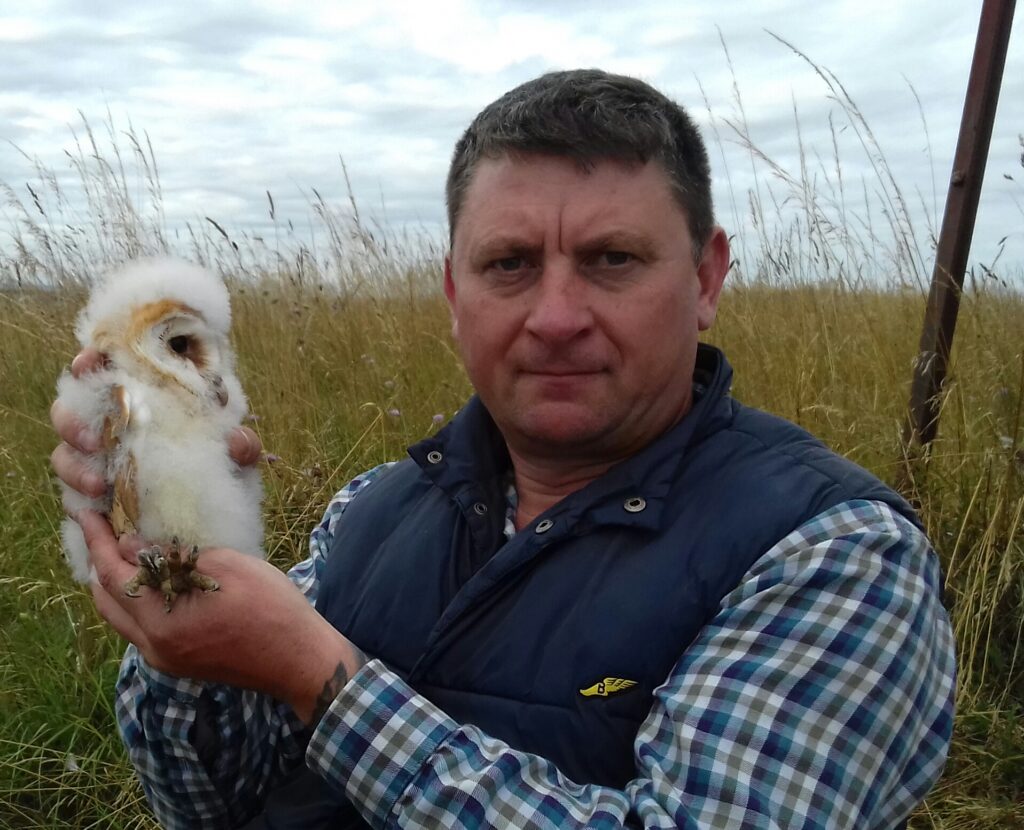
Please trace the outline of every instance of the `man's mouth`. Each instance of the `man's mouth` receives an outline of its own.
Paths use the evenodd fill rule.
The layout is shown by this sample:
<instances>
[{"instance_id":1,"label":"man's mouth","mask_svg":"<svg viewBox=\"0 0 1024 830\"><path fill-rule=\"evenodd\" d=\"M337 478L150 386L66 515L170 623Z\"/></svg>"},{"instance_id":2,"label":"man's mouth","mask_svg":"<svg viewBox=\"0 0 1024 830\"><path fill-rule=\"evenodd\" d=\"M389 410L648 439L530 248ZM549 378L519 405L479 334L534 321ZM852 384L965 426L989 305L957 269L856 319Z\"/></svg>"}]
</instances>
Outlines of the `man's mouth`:
<instances>
[{"instance_id":1,"label":"man's mouth","mask_svg":"<svg viewBox=\"0 0 1024 830\"><path fill-rule=\"evenodd\" d=\"M555 381L570 381L584 379L598 376L602 373L597 370L529 370L522 373L528 377L532 377L540 380Z\"/></svg>"},{"instance_id":2,"label":"man's mouth","mask_svg":"<svg viewBox=\"0 0 1024 830\"><path fill-rule=\"evenodd\" d=\"M529 366L521 369L522 374L536 375L552 377L571 377L598 374L604 372L604 367L588 365L578 366L567 366L563 365L547 366Z\"/></svg>"}]
</instances>

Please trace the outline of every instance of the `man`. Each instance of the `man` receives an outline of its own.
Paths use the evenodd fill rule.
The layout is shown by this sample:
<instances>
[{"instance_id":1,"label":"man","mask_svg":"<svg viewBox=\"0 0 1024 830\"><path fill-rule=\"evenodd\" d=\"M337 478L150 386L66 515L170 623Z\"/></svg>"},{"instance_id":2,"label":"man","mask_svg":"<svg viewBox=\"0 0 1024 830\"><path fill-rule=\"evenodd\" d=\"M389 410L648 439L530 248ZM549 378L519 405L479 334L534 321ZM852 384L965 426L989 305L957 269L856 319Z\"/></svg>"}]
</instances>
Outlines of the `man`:
<instances>
[{"instance_id":1,"label":"man","mask_svg":"<svg viewBox=\"0 0 1024 830\"><path fill-rule=\"evenodd\" d=\"M183 598L169 616L156 595L128 601L118 591L134 568L99 515L80 513L100 582L92 588L100 611L134 645L127 652L118 686L118 722L155 811L167 827L334 827L371 825L435 827L894 827L901 823L941 773L951 731L954 664L949 623L940 604L937 562L908 505L887 487L786 422L745 407L729 397L731 370L721 353L696 341L712 323L730 258L725 233L713 223L707 153L686 112L644 83L594 70L547 74L506 94L478 116L456 147L447 187L452 246L443 277L456 341L477 394L444 431L410 449L411 459L361 475L338 494L311 537L311 558L286 578L271 566L226 549L205 552L203 568L223 586L218 594ZM84 485L72 448L61 446L53 459L62 478ZM68 412L53 416L65 441L81 443Z\"/></svg>"}]
</instances>

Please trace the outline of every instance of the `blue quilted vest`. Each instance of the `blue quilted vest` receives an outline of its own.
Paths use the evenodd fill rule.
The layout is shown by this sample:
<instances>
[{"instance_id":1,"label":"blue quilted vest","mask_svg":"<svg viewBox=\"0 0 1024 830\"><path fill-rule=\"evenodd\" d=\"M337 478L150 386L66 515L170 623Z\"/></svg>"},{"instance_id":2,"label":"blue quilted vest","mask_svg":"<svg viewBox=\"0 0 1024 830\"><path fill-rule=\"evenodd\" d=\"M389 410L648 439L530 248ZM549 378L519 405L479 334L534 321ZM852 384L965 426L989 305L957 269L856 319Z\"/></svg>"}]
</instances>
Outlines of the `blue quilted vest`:
<instances>
[{"instance_id":1,"label":"blue quilted vest","mask_svg":"<svg viewBox=\"0 0 1024 830\"><path fill-rule=\"evenodd\" d=\"M317 607L321 614L365 652L381 660L460 723L473 724L515 748L551 759L572 781L621 787L635 776L633 739L652 705L652 693L755 560L794 529L838 503L854 499L880 500L917 522L909 505L869 473L835 454L799 427L736 402L729 395L731 369L719 350L700 345L695 380L704 390L681 422L646 449L550 509L506 542L503 532L509 459L500 435L482 404L475 397L443 431L409 449L411 458L393 467L350 503L338 524ZM362 820L303 769L270 799L266 813L254 827L358 827ZM582 694L610 676L636 682L630 689L608 696Z\"/></svg>"}]
</instances>

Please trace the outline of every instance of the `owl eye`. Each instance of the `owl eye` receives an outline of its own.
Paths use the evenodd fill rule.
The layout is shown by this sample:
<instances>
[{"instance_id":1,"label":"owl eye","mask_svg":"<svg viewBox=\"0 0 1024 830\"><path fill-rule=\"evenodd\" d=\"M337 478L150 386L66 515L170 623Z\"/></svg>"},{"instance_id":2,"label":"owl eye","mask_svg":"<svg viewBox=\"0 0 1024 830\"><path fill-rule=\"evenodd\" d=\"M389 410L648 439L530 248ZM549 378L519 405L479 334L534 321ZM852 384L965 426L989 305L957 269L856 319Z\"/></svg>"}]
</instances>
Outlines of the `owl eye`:
<instances>
[{"instance_id":1,"label":"owl eye","mask_svg":"<svg viewBox=\"0 0 1024 830\"><path fill-rule=\"evenodd\" d=\"M179 335L171 338L167 341L168 345L176 354L183 355L188 351L189 345L189 338L184 335Z\"/></svg>"}]
</instances>

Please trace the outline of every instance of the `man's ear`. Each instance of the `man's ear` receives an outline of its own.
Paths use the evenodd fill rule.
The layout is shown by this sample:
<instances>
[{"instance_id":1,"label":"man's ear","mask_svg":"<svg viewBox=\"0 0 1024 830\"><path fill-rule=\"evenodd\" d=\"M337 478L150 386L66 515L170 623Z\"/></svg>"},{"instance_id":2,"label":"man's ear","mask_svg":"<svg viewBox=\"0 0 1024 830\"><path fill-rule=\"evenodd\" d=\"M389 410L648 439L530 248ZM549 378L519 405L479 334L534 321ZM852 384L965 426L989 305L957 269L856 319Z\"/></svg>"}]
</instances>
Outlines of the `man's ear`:
<instances>
[{"instance_id":1,"label":"man's ear","mask_svg":"<svg viewBox=\"0 0 1024 830\"><path fill-rule=\"evenodd\" d=\"M448 303L451 316L452 326L452 335L455 340L458 340L458 328L457 319L455 311L456 305L456 291L453 278L452 269L451 254L449 253L444 260L444 293Z\"/></svg>"},{"instance_id":2,"label":"man's ear","mask_svg":"<svg viewBox=\"0 0 1024 830\"><path fill-rule=\"evenodd\" d=\"M710 328L715 319L719 299L730 262L730 252L728 239L722 227L715 226L704 248L697 270L697 274L700 286L697 309L699 330L704 331Z\"/></svg>"}]
</instances>

